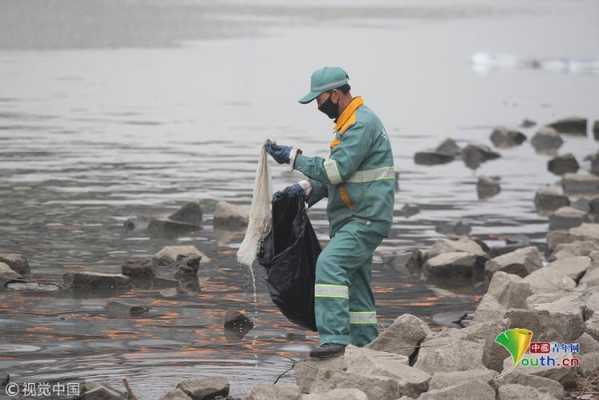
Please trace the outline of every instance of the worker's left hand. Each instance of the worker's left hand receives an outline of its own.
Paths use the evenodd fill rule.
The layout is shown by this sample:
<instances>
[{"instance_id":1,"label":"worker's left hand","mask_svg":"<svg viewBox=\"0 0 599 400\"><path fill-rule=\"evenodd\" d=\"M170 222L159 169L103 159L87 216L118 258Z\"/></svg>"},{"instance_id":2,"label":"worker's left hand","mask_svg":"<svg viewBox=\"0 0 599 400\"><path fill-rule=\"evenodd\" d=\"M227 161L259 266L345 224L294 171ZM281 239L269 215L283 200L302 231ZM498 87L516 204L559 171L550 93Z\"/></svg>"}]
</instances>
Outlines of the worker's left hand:
<instances>
[{"instance_id":1,"label":"worker's left hand","mask_svg":"<svg viewBox=\"0 0 599 400\"><path fill-rule=\"evenodd\" d=\"M277 145L276 143L269 140L266 141L265 148L266 152L270 154L279 164L290 163L290 159L292 150L292 146Z\"/></svg>"},{"instance_id":2,"label":"worker's left hand","mask_svg":"<svg viewBox=\"0 0 599 400\"><path fill-rule=\"evenodd\" d=\"M304 188L300 184L296 183L292 185L285 188L284 190L275 192L272 201L275 202L287 198L305 197L305 193Z\"/></svg>"}]
</instances>

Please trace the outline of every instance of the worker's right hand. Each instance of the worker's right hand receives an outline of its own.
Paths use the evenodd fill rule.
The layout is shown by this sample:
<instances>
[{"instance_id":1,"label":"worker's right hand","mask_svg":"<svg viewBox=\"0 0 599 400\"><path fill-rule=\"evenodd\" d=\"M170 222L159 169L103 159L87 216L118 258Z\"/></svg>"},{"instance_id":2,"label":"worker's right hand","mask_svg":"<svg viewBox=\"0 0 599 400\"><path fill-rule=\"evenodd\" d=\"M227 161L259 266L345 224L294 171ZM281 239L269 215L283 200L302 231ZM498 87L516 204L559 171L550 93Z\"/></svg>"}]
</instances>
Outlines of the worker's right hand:
<instances>
[{"instance_id":1,"label":"worker's right hand","mask_svg":"<svg viewBox=\"0 0 599 400\"><path fill-rule=\"evenodd\" d=\"M281 191L278 191L274 193L272 201L275 202L283 199L290 198L296 198L305 196L305 192L303 187L300 184L296 183L287 187Z\"/></svg>"}]
</instances>

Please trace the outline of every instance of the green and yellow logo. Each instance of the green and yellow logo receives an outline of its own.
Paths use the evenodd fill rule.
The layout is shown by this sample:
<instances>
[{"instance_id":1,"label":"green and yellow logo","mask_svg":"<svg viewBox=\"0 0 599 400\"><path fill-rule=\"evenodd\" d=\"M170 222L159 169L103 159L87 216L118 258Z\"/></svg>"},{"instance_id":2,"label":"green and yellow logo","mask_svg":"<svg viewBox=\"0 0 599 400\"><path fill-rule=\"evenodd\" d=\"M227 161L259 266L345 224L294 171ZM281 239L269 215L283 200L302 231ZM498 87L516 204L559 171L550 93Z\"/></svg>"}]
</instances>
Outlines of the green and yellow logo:
<instances>
[{"instance_id":1,"label":"green and yellow logo","mask_svg":"<svg viewBox=\"0 0 599 400\"><path fill-rule=\"evenodd\" d=\"M511 355L514 367L518 365L528 350L532 340L533 332L530 330L522 328L513 328L504 331L497 335L495 341L497 343L506 349Z\"/></svg>"}]
</instances>

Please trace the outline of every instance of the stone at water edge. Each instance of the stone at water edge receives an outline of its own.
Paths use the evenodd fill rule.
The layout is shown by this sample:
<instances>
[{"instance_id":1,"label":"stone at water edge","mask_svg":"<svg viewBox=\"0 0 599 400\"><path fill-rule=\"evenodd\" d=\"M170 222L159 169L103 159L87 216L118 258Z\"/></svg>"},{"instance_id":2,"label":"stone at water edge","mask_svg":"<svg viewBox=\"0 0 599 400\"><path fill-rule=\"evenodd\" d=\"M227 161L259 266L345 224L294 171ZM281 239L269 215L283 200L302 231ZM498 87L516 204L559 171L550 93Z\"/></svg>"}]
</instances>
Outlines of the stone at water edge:
<instances>
[{"instance_id":1,"label":"stone at water edge","mask_svg":"<svg viewBox=\"0 0 599 400\"><path fill-rule=\"evenodd\" d=\"M224 319L224 326L225 330L235 334L241 337L245 336L254 326L253 321L249 318L242 312L230 310L226 312Z\"/></svg>"},{"instance_id":2,"label":"stone at water edge","mask_svg":"<svg viewBox=\"0 0 599 400\"><path fill-rule=\"evenodd\" d=\"M591 167L590 172L595 175L599 175L599 152L598 152L591 155L590 154L589 160L591 163Z\"/></svg>"},{"instance_id":3,"label":"stone at water edge","mask_svg":"<svg viewBox=\"0 0 599 400\"><path fill-rule=\"evenodd\" d=\"M586 212L580 210L573 207L561 207L549 216L549 230L567 230L578 226L585 222L588 222L588 217Z\"/></svg>"},{"instance_id":4,"label":"stone at water edge","mask_svg":"<svg viewBox=\"0 0 599 400\"><path fill-rule=\"evenodd\" d=\"M197 257L201 257L202 263L207 263L211 261L210 258L200 251L194 246L190 245L182 245L180 246L166 246L153 256L153 257L159 265L169 265L175 263L179 257L187 257L192 256Z\"/></svg>"},{"instance_id":5,"label":"stone at water edge","mask_svg":"<svg viewBox=\"0 0 599 400\"><path fill-rule=\"evenodd\" d=\"M105 311L110 315L127 317L132 316L139 316L144 314L149 311L150 307L146 305L135 304L124 301L109 301L104 307Z\"/></svg>"},{"instance_id":6,"label":"stone at water edge","mask_svg":"<svg viewBox=\"0 0 599 400\"><path fill-rule=\"evenodd\" d=\"M490 278L495 272L500 271L517 275L523 277L543 267L543 261L542 256L538 249L533 246L529 246L508 253L492 259L486 262L485 267L485 271Z\"/></svg>"},{"instance_id":7,"label":"stone at water edge","mask_svg":"<svg viewBox=\"0 0 599 400\"><path fill-rule=\"evenodd\" d=\"M203 214L201 206L198 203L192 202L186 204L179 209L168 217L171 220L185 223L197 226L201 226L202 222Z\"/></svg>"},{"instance_id":8,"label":"stone at water edge","mask_svg":"<svg viewBox=\"0 0 599 400\"><path fill-rule=\"evenodd\" d=\"M216 205L214 213L213 224L215 226L233 228L242 228L248 225L249 217L249 208L250 207L232 204L224 201L219 201Z\"/></svg>"},{"instance_id":9,"label":"stone at water edge","mask_svg":"<svg viewBox=\"0 0 599 400\"><path fill-rule=\"evenodd\" d=\"M556 175L563 175L567 173L576 173L580 169L580 165L575 157L572 153L566 153L568 154L559 155L555 157L547 162L547 169L551 172Z\"/></svg>"},{"instance_id":10,"label":"stone at water edge","mask_svg":"<svg viewBox=\"0 0 599 400\"><path fill-rule=\"evenodd\" d=\"M392 324L383 331L374 341L366 346L371 349L399 354L410 357L418 347L419 343L432 333L427 323L415 316L410 314L403 314L394 320Z\"/></svg>"},{"instance_id":11,"label":"stone at water edge","mask_svg":"<svg viewBox=\"0 0 599 400\"><path fill-rule=\"evenodd\" d=\"M344 357L334 357L329 359L319 360L308 358L298 362L294 366L294 372L296 381L302 393L308 393L312 392L312 386L320 370L333 370L342 371L347 369L346 361Z\"/></svg>"},{"instance_id":12,"label":"stone at water edge","mask_svg":"<svg viewBox=\"0 0 599 400\"><path fill-rule=\"evenodd\" d=\"M570 206L570 201L567 195L563 194L561 187L553 186L545 186L537 191L535 195L534 201L537 212L541 213L545 213L552 212L562 207Z\"/></svg>"},{"instance_id":13,"label":"stone at water edge","mask_svg":"<svg viewBox=\"0 0 599 400\"><path fill-rule=\"evenodd\" d=\"M593 133L595 140L599 141L599 120L596 120L593 125Z\"/></svg>"},{"instance_id":14,"label":"stone at water edge","mask_svg":"<svg viewBox=\"0 0 599 400\"><path fill-rule=\"evenodd\" d=\"M480 244L468 238L460 238L456 240L450 239L442 239L435 241L428 251L426 253L427 258L431 258L444 253L453 252L464 252L483 257L487 257L486 253L483 249Z\"/></svg>"},{"instance_id":15,"label":"stone at water edge","mask_svg":"<svg viewBox=\"0 0 599 400\"><path fill-rule=\"evenodd\" d=\"M194 400L184 392L178 389L169 392L164 395L160 400Z\"/></svg>"},{"instance_id":16,"label":"stone at water edge","mask_svg":"<svg viewBox=\"0 0 599 400\"><path fill-rule=\"evenodd\" d=\"M509 328L524 328L529 329L535 333L535 340L546 340L550 341L571 342L585 332L585 322L580 313L572 313L550 312L546 310L539 310L511 309L506 312L505 316L509 322L508 324Z\"/></svg>"},{"instance_id":17,"label":"stone at water edge","mask_svg":"<svg viewBox=\"0 0 599 400\"><path fill-rule=\"evenodd\" d=\"M461 153L462 159L464 163L467 167L472 169L476 169L483 163L487 161L496 159L501 157L500 154L492 150L488 146L482 145L474 145L470 144L463 148Z\"/></svg>"},{"instance_id":18,"label":"stone at water edge","mask_svg":"<svg viewBox=\"0 0 599 400\"><path fill-rule=\"evenodd\" d=\"M152 258L144 257L137 257L133 258L127 259L121 268L122 274L127 276L134 280L152 280L156 276L154 270L154 262Z\"/></svg>"},{"instance_id":19,"label":"stone at water edge","mask_svg":"<svg viewBox=\"0 0 599 400\"><path fill-rule=\"evenodd\" d=\"M527 138L526 135L521 132L514 129L510 129L505 127L498 127L493 130L491 134L490 139L494 146L500 148L508 148L516 146L521 144L525 142Z\"/></svg>"},{"instance_id":20,"label":"stone at water edge","mask_svg":"<svg viewBox=\"0 0 599 400\"><path fill-rule=\"evenodd\" d=\"M562 176L562 186L565 193L569 195L588 195L599 194L599 177L591 174L575 173L568 173Z\"/></svg>"},{"instance_id":21,"label":"stone at water edge","mask_svg":"<svg viewBox=\"0 0 599 400\"><path fill-rule=\"evenodd\" d=\"M571 134L585 136L587 135L587 126L588 122L586 118L574 116L572 117L564 118L553 122L547 125L549 127L554 129L560 133L567 134Z\"/></svg>"},{"instance_id":22,"label":"stone at water edge","mask_svg":"<svg viewBox=\"0 0 599 400\"><path fill-rule=\"evenodd\" d=\"M488 384L476 379L470 381L459 383L459 384L447 387L441 389L431 390L418 397L418 400L495 400L495 390Z\"/></svg>"},{"instance_id":23,"label":"stone at water edge","mask_svg":"<svg viewBox=\"0 0 599 400\"><path fill-rule=\"evenodd\" d=\"M441 143L436 147L435 151L438 153L446 154L455 157L459 156L461 153L461 149L454 139L448 138Z\"/></svg>"},{"instance_id":24,"label":"stone at water edge","mask_svg":"<svg viewBox=\"0 0 599 400\"><path fill-rule=\"evenodd\" d=\"M420 213L420 208L415 204L406 204L399 210L398 215L408 218L419 213Z\"/></svg>"},{"instance_id":25,"label":"stone at water edge","mask_svg":"<svg viewBox=\"0 0 599 400\"><path fill-rule=\"evenodd\" d=\"M0 262L0 288L4 288L5 284L13 280L21 279L22 277L21 275L13 270L6 264L2 262Z\"/></svg>"},{"instance_id":26,"label":"stone at water edge","mask_svg":"<svg viewBox=\"0 0 599 400\"><path fill-rule=\"evenodd\" d=\"M0 262L7 264L12 270L22 275L26 275L30 273L30 267L27 258L21 254L13 253L0 253Z\"/></svg>"},{"instance_id":27,"label":"stone at water edge","mask_svg":"<svg viewBox=\"0 0 599 400\"><path fill-rule=\"evenodd\" d=\"M541 268L531 273L524 278L525 281L529 283L531 288L534 293L559 291L562 290L571 290L576 287L576 283L574 280L567 276L560 269Z\"/></svg>"},{"instance_id":28,"label":"stone at water edge","mask_svg":"<svg viewBox=\"0 0 599 400\"><path fill-rule=\"evenodd\" d=\"M470 278L476 274L476 269L482 266L481 258L471 254L463 252L451 252L449 253L444 253L429 259L425 263L423 269L424 272L427 276L435 278L459 278L457 279Z\"/></svg>"},{"instance_id":29,"label":"stone at water edge","mask_svg":"<svg viewBox=\"0 0 599 400\"><path fill-rule=\"evenodd\" d=\"M535 388L540 392L548 394L558 399L562 399L564 395L564 388L558 381L548 378L523 373L517 370L515 370L509 373L497 376L491 383L493 387L498 388L504 385L517 384Z\"/></svg>"},{"instance_id":30,"label":"stone at water edge","mask_svg":"<svg viewBox=\"0 0 599 400\"><path fill-rule=\"evenodd\" d=\"M536 125L538 123L530 119L526 118L520 123L520 127L525 128L530 128Z\"/></svg>"},{"instance_id":31,"label":"stone at water edge","mask_svg":"<svg viewBox=\"0 0 599 400\"><path fill-rule=\"evenodd\" d=\"M492 276L488 289L478 305L474 313L474 321L479 322L501 320L508 309L515 308L527 308L526 300L532 293L530 284L517 275L500 271L496 271Z\"/></svg>"},{"instance_id":32,"label":"stone at water edge","mask_svg":"<svg viewBox=\"0 0 599 400\"><path fill-rule=\"evenodd\" d=\"M190 224L177 221L173 221L168 219L152 219L147 228L148 235L155 238L165 237L163 238L174 238L187 235L200 229L197 225Z\"/></svg>"},{"instance_id":33,"label":"stone at water edge","mask_svg":"<svg viewBox=\"0 0 599 400\"><path fill-rule=\"evenodd\" d=\"M559 271L559 272L577 282L586 271L590 269L592 265L590 257L584 256L574 256L570 257L563 257L556 260L547 265L546 268L555 271Z\"/></svg>"},{"instance_id":34,"label":"stone at water edge","mask_svg":"<svg viewBox=\"0 0 599 400\"><path fill-rule=\"evenodd\" d=\"M479 199L484 199L492 197L500 193L501 190L500 179L499 177L494 177L480 176L477 181L477 194Z\"/></svg>"},{"instance_id":35,"label":"stone at water edge","mask_svg":"<svg viewBox=\"0 0 599 400\"><path fill-rule=\"evenodd\" d=\"M180 390L189 396L194 400L201 399L212 399L219 396L225 397L229 395L230 385L227 379L223 377L212 377L208 378L197 378L187 379L178 383L176 389Z\"/></svg>"},{"instance_id":36,"label":"stone at water edge","mask_svg":"<svg viewBox=\"0 0 599 400\"><path fill-rule=\"evenodd\" d=\"M428 166L446 164L454 161L455 157L452 155L447 154L434 151L421 151L414 154L414 163L418 165L424 165Z\"/></svg>"},{"instance_id":37,"label":"stone at water edge","mask_svg":"<svg viewBox=\"0 0 599 400\"><path fill-rule=\"evenodd\" d=\"M472 369L485 368L483 361L484 347L483 343L476 342L454 337L446 337L428 336L422 343L414 367L430 374L438 372L462 371Z\"/></svg>"},{"instance_id":38,"label":"stone at water edge","mask_svg":"<svg viewBox=\"0 0 599 400\"><path fill-rule=\"evenodd\" d=\"M63 280L66 287L74 289L124 289L129 288L131 283L129 277L122 274L114 274L91 272L68 272L63 275Z\"/></svg>"},{"instance_id":39,"label":"stone at water edge","mask_svg":"<svg viewBox=\"0 0 599 400\"><path fill-rule=\"evenodd\" d=\"M599 251L599 242L592 241L586 240L581 241L574 241L570 243L561 243L557 245L553 251L547 261L554 261L559 258L569 257L576 256L590 256L592 252Z\"/></svg>"},{"instance_id":40,"label":"stone at water edge","mask_svg":"<svg viewBox=\"0 0 599 400\"><path fill-rule=\"evenodd\" d=\"M552 153L556 151L563 145L563 140L558 132L554 129L550 127L543 127L531 138L531 143L537 153Z\"/></svg>"},{"instance_id":41,"label":"stone at water edge","mask_svg":"<svg viewBox=\"0 0 599 400\"><path fill-rule=\"evenodd\" d=\"M311 389L311 393L321 393L340 388L352 389L352 388L361 390L366 394L369 400L395 400L401 396L400 385L395 379L382 376L365 376L342 371L319 369Z\"/></svg>"},{"instance_id":42,"label":"stone at water edge","mask_svg":"<svg viewBox=\"0 0 599 400\"><path fill-rule=\"evenodd\" d=\"M435 225L435 231L442 234L447 235L467 236L471 232L472 228L471 225L461 220L455 221L444 221L440 222Z\"/></svg>"}]
</instances>

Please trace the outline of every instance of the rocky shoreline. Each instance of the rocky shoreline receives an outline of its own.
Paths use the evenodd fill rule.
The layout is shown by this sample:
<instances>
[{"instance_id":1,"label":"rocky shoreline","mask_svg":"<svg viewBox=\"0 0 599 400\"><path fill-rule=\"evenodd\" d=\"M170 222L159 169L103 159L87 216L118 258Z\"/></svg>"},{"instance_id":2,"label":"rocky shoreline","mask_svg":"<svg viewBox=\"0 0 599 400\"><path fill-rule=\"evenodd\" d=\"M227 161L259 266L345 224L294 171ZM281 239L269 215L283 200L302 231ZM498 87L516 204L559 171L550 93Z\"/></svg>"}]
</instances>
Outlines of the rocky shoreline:
<instances>
[{"instance_id":1,"label":"rocky shoreline","mask_svg":"<svg viewBox=\"0 0 599 400\"><path fill-rule=\"evenodd\" d=\"M324 361L304 360L294 364L295 384L256 385L246 399L319 400L331 399L356 400L433 400L437 399L516 400L590 399L599 398L599 152L588 156L590 171L581 171L581 166L571 154L557 155L557 150L563 142L562 135L586 133L587 122L575 117L555 122L539 129L531 143L539 153L556 153L548 163L548 171L561 177L558 185L538 188L533 202L538 213L547 216L549 224L545 247L537 247L525 238L508 238L505 247L493 248L469 235L470 228L458 222L436 228L448 236L425 249L415 249L407 253L383 255L383 259L431 281L464 281L483 282L487 289L475 311L460 318L451 327L436 331L415 315L402 314L370 344L364 348L348 346L343 356ZM207 256L192 246L168 246L152 257L126 260L119 275L84 271L64 273L62 285L52 286L26 278L31 272L26 258L18 254L0 254L0 285L6 290L119 290L133 287L160 288L164 298L191 295L201 289L197 274L201 262L209 261ZM526 328L532 330L536 341L580 344L579 365L572 367L550 366L534 368L514 367L507 351L495 341L497 335L510 328ZM198 229L202 222L202 206L191 203L166 218L147 221L129 220L123 225L126 230L145 228L151 236L175 237ZM468 145L462 149L455 141L447 140L434 149L416 153L415 163L427 165L443 164L461 158L468 167L475 169L485 162L502 157L488 146ZM185 379L161 399L191 400L230 399L227 378ZM247 209L223 202L214 203L214 225L242 228L247 222ZM102 384L84 383L80 399L138 399L125 382L127 393ZM498 149L521 145L528 139L520 131L497 127L489 139ZM148 305L113 301L106 304L106 313L133 316L147 313ZM226 316L225 330L242 338L254 325L243 313ZM481 177L476 186L480 199L499 195L501 177ZM409 216L419 212L417 206L406 206L402 212ZM10 375L0 373L0 387L9 383ZM594 136L599 140L599 122L594 123Z\"/></svg>"}]
</instances>

